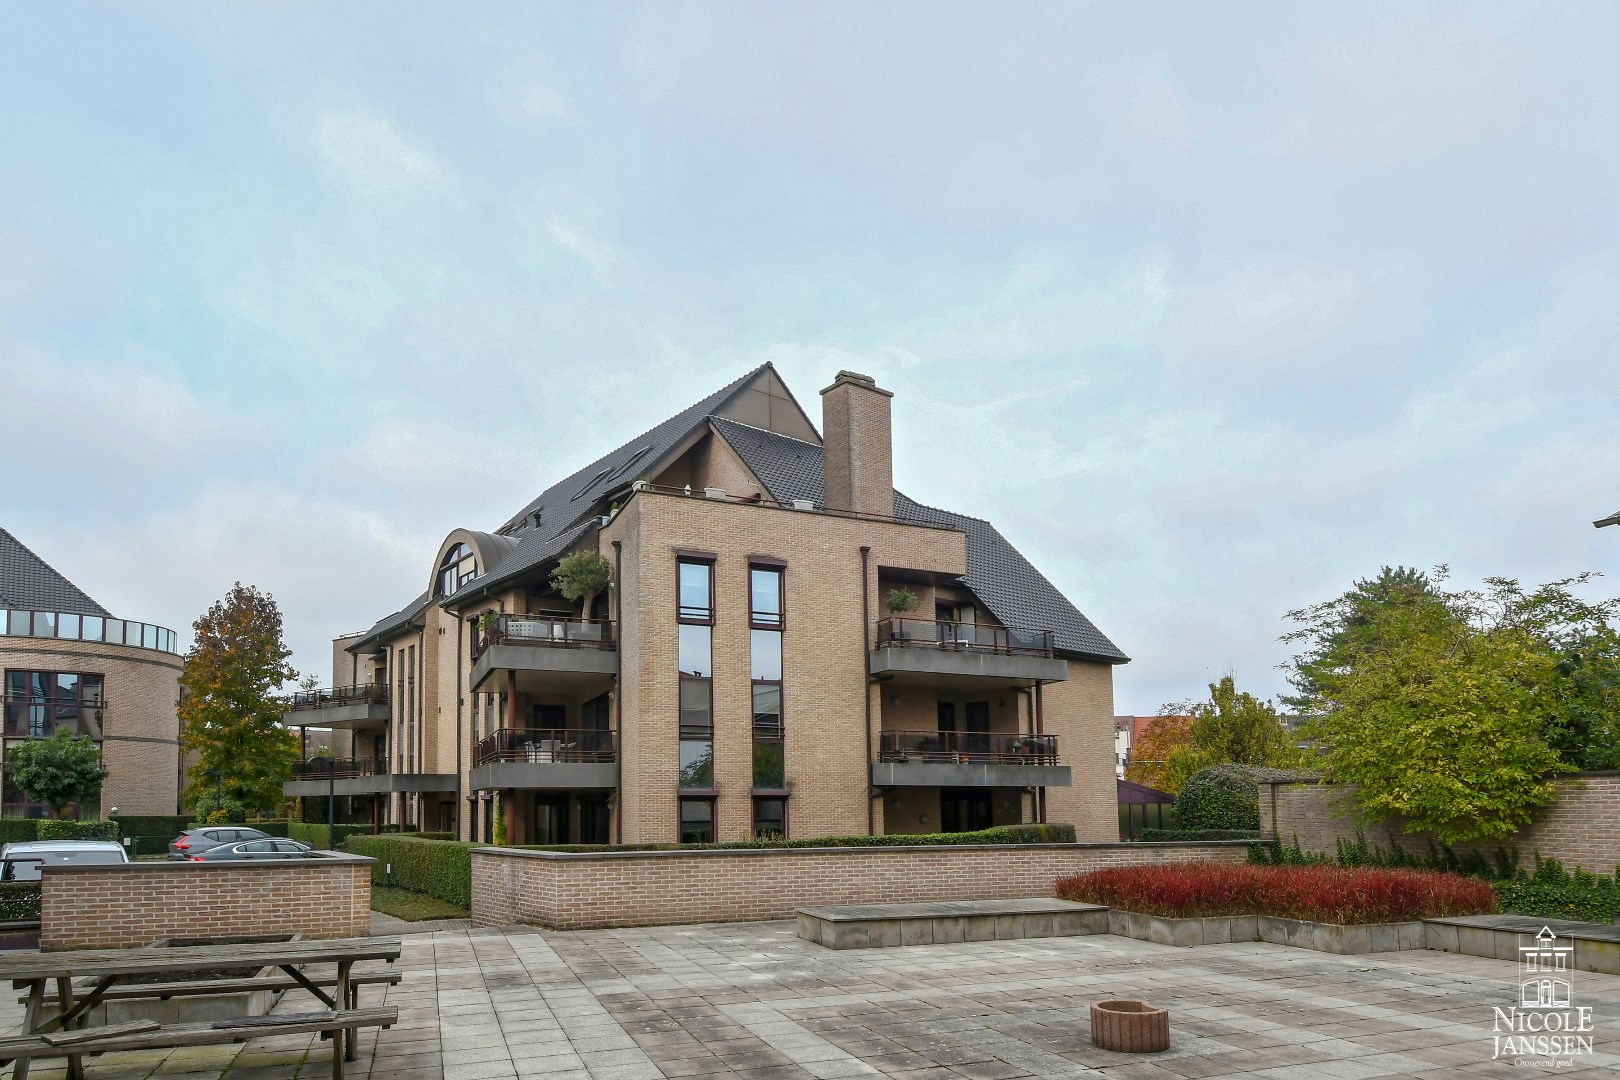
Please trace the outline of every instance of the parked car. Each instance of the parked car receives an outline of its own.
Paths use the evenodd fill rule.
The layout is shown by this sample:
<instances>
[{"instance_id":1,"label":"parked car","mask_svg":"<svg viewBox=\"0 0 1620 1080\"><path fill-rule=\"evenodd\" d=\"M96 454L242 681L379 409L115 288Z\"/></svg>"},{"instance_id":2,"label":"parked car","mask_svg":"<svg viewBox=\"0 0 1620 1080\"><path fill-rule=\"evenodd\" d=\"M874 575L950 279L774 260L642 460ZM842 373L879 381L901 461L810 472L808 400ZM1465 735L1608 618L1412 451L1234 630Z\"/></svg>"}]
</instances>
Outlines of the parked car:
<instances>
[{"instance_id":1,"label":"parked car","mask_svg":"<svg viewBox=\"0 0 1620 1080\"><path fill-rule=\"evenodd\" d=\"M41 867L45 865L109 865L129 862L128 856L120 843L109 841L85 841L61 840L8 843L0 849L0 881L38 881L41 877Z\"/></svg>"},{"instance_id":2,"label":"parked car","mask_svg":"<svg viewBox=\"0 0 1620 1080\"><path fill-rule=\"evenodd\" d=\"M216 846L234 844L251 840L269 839L268 834L245 826L231 825L198 827L187 830L169 844L169 859L175 861L186 861L192 857Z\"/></svg>"},{"instance_id":3,"label":"parked car","mask_svg":"<svg viewBox=\"0 0 1620 1080\"><path fill-rule=\"evenodd\" d=\"M190 857L190 861L224 861L274 859L298 859L319 857L314 849L307 845L297 841L275 838L267 838L231 844L216 845Z\"/></svg>"}]
</instances>

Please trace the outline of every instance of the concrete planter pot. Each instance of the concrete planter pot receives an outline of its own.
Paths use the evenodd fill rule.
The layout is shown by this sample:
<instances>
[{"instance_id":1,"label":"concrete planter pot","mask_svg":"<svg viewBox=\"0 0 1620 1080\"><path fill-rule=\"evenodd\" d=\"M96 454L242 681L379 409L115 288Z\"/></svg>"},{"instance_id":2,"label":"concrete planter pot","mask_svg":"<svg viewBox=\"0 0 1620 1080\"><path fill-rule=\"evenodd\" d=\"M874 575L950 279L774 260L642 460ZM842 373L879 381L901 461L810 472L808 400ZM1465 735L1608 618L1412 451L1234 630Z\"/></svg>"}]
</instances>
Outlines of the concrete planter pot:
<instances>
[{"instance_id":1,"label":"concrete planter pot","mask_svg":"<svg viewBox=\"0 0 1620 1080\"><path fill-rule=\"evenodd\" d=\"M1093 1003L1090 1008L1092 1043L1099 1048L1124 1053L1146 1053L1166 1051L1170 1046L1168 1011L1137 1000L1113 1000Z\"/></svg>"}]
</instances>

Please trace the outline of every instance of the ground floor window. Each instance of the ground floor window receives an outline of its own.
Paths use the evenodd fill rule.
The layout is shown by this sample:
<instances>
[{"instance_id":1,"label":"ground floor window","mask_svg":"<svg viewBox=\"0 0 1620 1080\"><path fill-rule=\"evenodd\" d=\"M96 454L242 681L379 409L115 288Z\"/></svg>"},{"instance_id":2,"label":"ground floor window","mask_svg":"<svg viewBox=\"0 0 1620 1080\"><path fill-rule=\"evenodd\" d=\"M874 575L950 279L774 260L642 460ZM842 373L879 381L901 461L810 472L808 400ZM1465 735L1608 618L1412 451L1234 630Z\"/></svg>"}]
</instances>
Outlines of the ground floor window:
<instances>
[{"instance_id":1,"label":"ground floor window","mask_svg":"<svg viewBox=\"0 0 1620 1080\"><path fill-rule=\"evenodd\" d=\"M956 789L942 788L940 792L941 814L941 832L968 832L991 828L994 823L991 791L983 789Z\"/></svg>"},{"instance_id":2,"label":"ground floor window","mask_svg":"<svg viewBox=\"0 0 1620 1080\"><path fill-rule=\"evenodd\" d=\"M754 797L753 802L754 837L778 837L785 838L787 834L787 799L779 797Z\"/></svg>"},{"instance_id":3,"label":"ground floor window","mask_svg":"<svg viewBox=\"0 0 1620 1080\"><path fill-rule=\"evenodd\" d=\"M709 843L714 841L714 800L709 798L684 798L680 800L680 843Z\"/></svg>"}]
</instances>

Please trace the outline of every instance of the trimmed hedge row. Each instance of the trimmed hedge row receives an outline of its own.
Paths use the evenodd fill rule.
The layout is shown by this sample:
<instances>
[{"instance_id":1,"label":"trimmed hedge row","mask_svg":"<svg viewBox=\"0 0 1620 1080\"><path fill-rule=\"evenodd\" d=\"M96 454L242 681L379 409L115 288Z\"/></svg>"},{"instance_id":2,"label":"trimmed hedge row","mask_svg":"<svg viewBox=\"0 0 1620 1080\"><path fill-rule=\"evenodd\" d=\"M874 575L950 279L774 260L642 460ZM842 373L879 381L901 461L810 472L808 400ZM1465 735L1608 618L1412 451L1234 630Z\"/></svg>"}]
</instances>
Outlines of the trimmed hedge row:
<instances>
[{"instance_id":1,"label":"trimmed hedge row","mask_svg":"<svg viewBox=\"0 0 1620 1080\"><path fill-rule=\"evenodd\" d=\"M37 839L37 819L0 819L0 844L32 841Z\"/></svg>"},{"instance_id":2,"label":"trimmed hedge row","mask_svg":"<svg viewBox=\"0 0 1620 1080\"><path fill-rule=\"evenodd\" d=\"M1260 830L1232 829L1193 829L1149 828L1142 831L1140 840L1144 842L1185 842L1231 840L1259 840L1261 836Z\"/></svg>"},{"instance_id":3,"label":"trimmed hedge row","mask_svg":"<svg viewBox=\"0 0 1620 1080\"><path fill-rule=\"evenodd\" d=\"M348 838L359 835L372 835L374 828L370 825L350 825L340 824L330 827L325 824L294 822L288 822L286 835L290 838L321 849L335 849L342 846Z\"/></svg>"},{"instance_id":4,"label":"trimmed hedge row","mask_svg":"<svg viewBox=\"0 0 1620 1080\"><path fill-rule=\"evenodd\" d=\"M111 815L110 820L117 823L121 835L129 837L144 836L159 836L173 839L190 828L194 815L120 815Z\"/></svg>"},{"instance_id":5,"label":"trimmed hedge row","mask_svg":"<svg viewBox=\"0 0 1620 1080\"><path fill-rule=\"evenodd\" d=\"M350 835L344 842L344 851L373 858L372 884L394 886L436 898L464 909L470 908L470 854L473 844L444 840L425 839L411 834L370 834Z\"/></svg>"},{"instance_id":6,"label":"trimmed hedge row","mask_svg":"<svg viewBox=\"0 0 1620 1080\"><path fill-rule=\"evenodd\" d=\"M861 835L839 835L794 839L755 839L710 843L619 845L511 845L522 849L577 853L691 850L728 850L794 848L927 846L952 845L1070 843L1077 842L1073 824L1054 823L1010 825L969 832L916 834Z\"/></svg>"},{"instance_id":7,"label":"trimmed hedge row","mask_svg":"<svg viewBox=\"0 0 1620 1080\"><path fill-rule=\"evenodd\" d=\"M47 819L38 819L36 823L36 839L43 841L52 840L74 840L117 841L120 837L118 824L113 821L82 821Z\"/></svg>"},{"instance_id":8,"label":"trimmed hedge row","mask_svg":"<svg viewBox=\"0 0 1620 1080\"><path fill-rule=\"evenodd\" d=\"M246 827L258 830L268 835L284 838L290 838L289 832L292 822L288 820L278 819L251 821L245 823Z\"/></svg>"}]
</instances>

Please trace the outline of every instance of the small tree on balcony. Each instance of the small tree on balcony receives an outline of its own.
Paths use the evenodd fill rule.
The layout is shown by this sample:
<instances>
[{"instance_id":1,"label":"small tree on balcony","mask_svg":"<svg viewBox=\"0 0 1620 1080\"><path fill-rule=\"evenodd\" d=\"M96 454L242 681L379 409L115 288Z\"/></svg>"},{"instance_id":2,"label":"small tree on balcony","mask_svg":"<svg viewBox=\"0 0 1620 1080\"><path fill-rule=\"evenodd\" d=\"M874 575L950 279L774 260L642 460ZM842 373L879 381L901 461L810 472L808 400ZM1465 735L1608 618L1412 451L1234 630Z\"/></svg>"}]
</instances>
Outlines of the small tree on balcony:
<instances>
[{"instance_id":1,"label":"small tree on balcony","mask_svg":"<svg viewBox=\"0 0 1620 1080\"><path fill-rule=\"evenodd\" d=\"M551 578L551 584L561 595L571 601L580 603L582 619L591 620L591 611L595 598L607 589L611 581L612 573L610 563L597 552L581 550L571 553L561 559Z\"/></svg>"},{"instance_id":2,"label":"small tree on balcony","mask_svg":"<svg viewBox=\"0 0 1620 1080\"><path fill-rule=\"evenodd\" d=\"M55 817L61 818L69 804L87 802L96 797L108 771L101 765L100 750L90 738L75 736L64 729L49 739L33 739L12 744L7 750L5 766L7 777L31 798L49 805Z\"/></svg>"},{"instance_id":3,"label":"small tree on balcony","mask_svg":"<svg viewBox=\"0 0 1620 1080\"><path fill-rule=\"evenodd\" d=\"M903 586L899 586L890 588L885 601L885 605L892 616L901 616L915 611L918 605L918 596L914 591Z\"/></svg>"}]
</instances>

